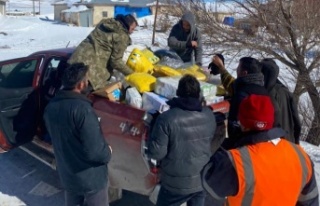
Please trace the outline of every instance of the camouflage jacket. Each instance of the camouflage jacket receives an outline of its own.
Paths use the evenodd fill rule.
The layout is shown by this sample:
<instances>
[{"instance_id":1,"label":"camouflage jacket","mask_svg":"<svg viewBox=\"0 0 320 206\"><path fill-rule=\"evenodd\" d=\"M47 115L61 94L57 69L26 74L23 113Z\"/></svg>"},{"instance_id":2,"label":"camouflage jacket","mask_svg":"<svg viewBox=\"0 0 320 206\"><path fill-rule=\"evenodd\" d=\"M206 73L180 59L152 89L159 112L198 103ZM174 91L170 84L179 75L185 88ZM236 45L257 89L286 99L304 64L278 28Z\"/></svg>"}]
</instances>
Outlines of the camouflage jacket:
<instances>
[{"instance_id":1,"label":"camouflage jacket","mask_svg":"<svg viewBox=\"0 0 320 206\"><path fill-rule=\"evenodd\" d=\"M113 69L115 69L119 71L125 75L127 75L133 72L122 60L124 52L131 41L128 31L119 22L114 19L103 19L89 35L86 39L81 42L67 63L83 63L89 66L89 80L94 90L101 88L106 86L107 81L112 73Z\"/></svg>"}]
</instances>

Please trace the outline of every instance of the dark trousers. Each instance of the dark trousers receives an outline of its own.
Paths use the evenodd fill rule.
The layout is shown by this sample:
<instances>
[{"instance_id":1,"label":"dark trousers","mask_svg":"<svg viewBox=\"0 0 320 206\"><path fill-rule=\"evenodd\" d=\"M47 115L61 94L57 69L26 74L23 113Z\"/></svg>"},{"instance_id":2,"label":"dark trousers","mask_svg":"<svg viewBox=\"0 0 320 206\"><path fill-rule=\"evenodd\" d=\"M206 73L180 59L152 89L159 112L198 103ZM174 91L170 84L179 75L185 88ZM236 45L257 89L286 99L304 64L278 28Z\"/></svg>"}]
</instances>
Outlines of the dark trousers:
<instances>
[{"instance_id":1,"label":"dark trousers","mask_svg":"<svg viewBox=\"0 0 320 206\"><path fill-rule=\"evenodd\" d=\"M187 204L187 206L204 206L205 199L206 193L203 191L185 195L182 195L173 193L162 187L161 186L159 193L156 206L179 206L184 203L186 202Z\"/></svg>"},{"instance_id":2,"label":"dark trousers","mask_svg":"<svg viewBox=\"0 0 320 206\"><path fill-rule=\"evenodd\" d=\"M65 205L68 206L109 206L108 195L108 188L106 185L106 187L99 191L94 193L86 193L82 195L76 194L72 192L65 191Z\"/></svg>"}]
</instances>

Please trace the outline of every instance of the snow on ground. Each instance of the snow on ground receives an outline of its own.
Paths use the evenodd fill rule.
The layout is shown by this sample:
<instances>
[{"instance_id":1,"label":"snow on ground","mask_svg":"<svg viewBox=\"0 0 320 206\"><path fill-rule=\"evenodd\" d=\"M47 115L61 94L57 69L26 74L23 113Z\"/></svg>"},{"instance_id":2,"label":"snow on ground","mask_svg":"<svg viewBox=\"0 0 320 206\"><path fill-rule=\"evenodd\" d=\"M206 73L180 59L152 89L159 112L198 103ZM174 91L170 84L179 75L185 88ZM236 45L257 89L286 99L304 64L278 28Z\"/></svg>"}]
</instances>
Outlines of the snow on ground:
<instances>
[{"instance_id":1,"label":"snow on ground","mask_svg":"<svg viewBox=\"0 0 320 206\"><path fill-rule=\"evenodd\" d=\"M26 204L16 197L7 195L2 193L1 191L0 194L0 205L3 206L26 206Z\"/></svg>"},{"instance_id":2,"label":"snow on ground","mask_svg":"<svg viewBox=\"0 0 320 206\"><path fill-rule=\"evenodd\" d=\"M76 46L91 32L93 28L71 26L53 21L53 9L50 2L45 2L41 1L42 9L41 15L35 16L12 17L6 16L0 16L0 61L25 56L37 51L41 50ZM156 33L155 38L156 47L152 45L152 23L155 16L149 16L138 20L141 27L144 22L148 22L147 28L143 28L139 27L131 36L134 45L129 47L125 55L127 56L133 48L138 47L138 48L149 47L153 49L166 48L168 33ZM309 144L305 142L300 143L311 157L315 164L315 170L319 188L320 184L320 148ZM15 197L11 197L0 192L0 205L25 205L20 200ZM10 1L10 7L17 7L23 5L30 5L32 1L22 1L17 0L13 1ZM237 62L231 56L226 58L232 60L227 67L236 69ZM211 60L209 57L203 60L207 63ZM173 23L178 20L173 19Z\"/></svg>"}]
</instances>

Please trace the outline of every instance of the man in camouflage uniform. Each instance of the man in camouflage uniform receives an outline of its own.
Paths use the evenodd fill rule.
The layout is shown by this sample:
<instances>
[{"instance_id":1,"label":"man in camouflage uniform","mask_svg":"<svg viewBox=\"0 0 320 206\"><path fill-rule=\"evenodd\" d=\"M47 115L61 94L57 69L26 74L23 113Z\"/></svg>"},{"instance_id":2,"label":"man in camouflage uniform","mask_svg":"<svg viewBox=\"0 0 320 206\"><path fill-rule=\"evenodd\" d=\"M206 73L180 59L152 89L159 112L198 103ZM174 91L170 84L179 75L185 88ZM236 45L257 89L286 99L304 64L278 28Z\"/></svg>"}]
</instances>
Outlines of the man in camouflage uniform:
<instances>
[{"instance_id":1,"label":"man in camouflage uniform","mask_svg":"<svg viewBox=\"0 0 320 206\"><path fill-rule=\"evenodd\" d=\"M130 35L138 24L135 18L131 15L117 15L115 19L112 18L108 19L103 19L89 35L86 39L82 41L68 61L69 64L78 63L83 63L89 67L89 73L88 73L90 84L94 90L104 87L112 74L112 71L115 69L126 75L134 72L123 62L122 58L127 46L131 44Z\"/></svg>"}]
</instances>

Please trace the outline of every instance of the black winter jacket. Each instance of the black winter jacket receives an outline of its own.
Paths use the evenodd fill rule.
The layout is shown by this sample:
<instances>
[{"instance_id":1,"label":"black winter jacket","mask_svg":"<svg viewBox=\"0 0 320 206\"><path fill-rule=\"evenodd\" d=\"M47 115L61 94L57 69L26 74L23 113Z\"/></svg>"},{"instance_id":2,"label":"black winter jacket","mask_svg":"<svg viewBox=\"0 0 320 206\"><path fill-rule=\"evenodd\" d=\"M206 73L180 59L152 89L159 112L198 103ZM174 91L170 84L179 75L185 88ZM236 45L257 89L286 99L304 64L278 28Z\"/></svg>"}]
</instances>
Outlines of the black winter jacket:
<instances>
[{"instance_id":1,"label":"black winter jacket","mask_svg":"<svg viewBox=\"0 0 320 206\"><path fill-rule=\"evenodd\" d=\"M195 57L195 61L198 65L202 65L202 50L201 34L198 28L196 27L195 22L194 15L190 12L186 12L182 17L180 21L175 25L173 27L169 35L168 42L168 46L179 55L184 62L192 62L193 58L193 53ZM182 20L188 21L191 27L189 34L185 32L182 26ZM196 48L192 48L191 41L197 41L198 45Z\"/></svg>"},{"instance_id":2,"label":"black winter jacket","mask_svg":"<svg viewBox=\"0 0 320 206\"><path fill-rule=\"evenodd\" d=\"M228 118L228 138L225 139L222 146L226 149L230 149L235 148L235 145L242 135L242 134L238 120L239 107L242 100L252 94L264 95L269 96L268 92L267 91L264 87L254 83L247 84L242 82L237 79L234 84L234 94L231 99L230 108Z\"/></svg>"},{"instance_id":3,"label":"black winter jacket","mask_svg":"<svg viewBox=\"0 0 320 206\"><path fill-rule=\"evenodd\" d=\"M270 91L269 93L270 93L271 98L275 100L279 108L280 113L278 122L280 127L285 130L287 134L286 137L287 140L297 144L299 144L300 138L301 128L301 124L297 107L297 102L293 95L283 84L278 81L277 82L274 86Z\"/></svg>"},{"instance_id":4,"label":"black winter jacket","mask_svg":"<svg viewBox=\"0 0 320 206\"><path fill-rule=\"evenodd\" d=\"M201 106L201 102L197 99L191 99L175 98L167 103L171 106L171 109L159 115L153 128L148 146L149 150L149 156L157 160L161 160L161 185L168 190L174 193L183 195L198 192L203 190L201 183L200 172L202 168L209 160L211 153L210 145L215 132L216 126L215 116L209 108Z\"/></svg>"},{"instance_id":5,"label":"black winter jacket","mask_svg":"<svg viewBox=\"0 0 320 206\"><path fill-rule=\"evenodd\" d=\"M107 164L111 157L111 152L102 134L98 118L93 109L90 100L83 95L70 91L66 91L62 90L51 100L45 110L44 118L50 137L51 135L58 170L62 185L68 191L80 194L99 191L107 185Z\"/></svg>"},{"instance_id":6,"label":"black winter jacket","mask_svg":"<svg viewBox=\"0 0 320 206\"><path fill-rule=\"evenodd\" d=\"M287 132L286 139L294 143L299 144L299 140L301 129L301 125L298 112L296 100L291 92L277 79L279 71L279 68L275 62L273 61L264 60L263 63L262 71L264 75L265 87L268 91L273 102L274 106L276 110L275 122L274 126L279 127L283 129Z\"/></svg>"}]
</instances>

